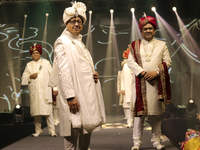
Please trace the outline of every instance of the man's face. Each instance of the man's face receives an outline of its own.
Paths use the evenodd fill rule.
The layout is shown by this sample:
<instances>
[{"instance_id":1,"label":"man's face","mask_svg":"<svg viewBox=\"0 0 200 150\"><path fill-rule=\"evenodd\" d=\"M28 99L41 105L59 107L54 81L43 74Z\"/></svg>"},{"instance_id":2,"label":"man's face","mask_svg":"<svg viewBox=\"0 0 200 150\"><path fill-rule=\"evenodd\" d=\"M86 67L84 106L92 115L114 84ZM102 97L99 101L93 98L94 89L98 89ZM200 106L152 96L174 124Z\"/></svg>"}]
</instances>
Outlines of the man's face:
<instances>
[{"instance_id":1,"label":"man's face","mask_svg":"<svg viewBox=\"0 0 200 150\"><path fill-rule=\"evenodd\" d=\"M33 50L33 54L32 52L31 56L34 61L38 61L40 59L41 55L36 49L34 52Z\"/></svg>"},{"instance_id":2,"label":"man's face","mask_svg":"<svg viewBox=\"0 0 200 150\"><path fill-rule=\"evenodd\" d=\"M79 35L80 31L81 32L83 28L83 23L81 18L79 17L75 17L77 18L72 18L67 24L66 26L69 32L74 35Z\"/></svg>"},{"instance_id":3,"label":"man's face","mask_svg":"<svg viewBox=\"0 0 200 150\"><path fill-rule=\"evenodd\" d=\"M144 39L148 41L149 41L153 39L155 34L155 30L152 24L149 23L144 26L143 27L141 31L141 33Z\"/></svg>"}]
</instances>

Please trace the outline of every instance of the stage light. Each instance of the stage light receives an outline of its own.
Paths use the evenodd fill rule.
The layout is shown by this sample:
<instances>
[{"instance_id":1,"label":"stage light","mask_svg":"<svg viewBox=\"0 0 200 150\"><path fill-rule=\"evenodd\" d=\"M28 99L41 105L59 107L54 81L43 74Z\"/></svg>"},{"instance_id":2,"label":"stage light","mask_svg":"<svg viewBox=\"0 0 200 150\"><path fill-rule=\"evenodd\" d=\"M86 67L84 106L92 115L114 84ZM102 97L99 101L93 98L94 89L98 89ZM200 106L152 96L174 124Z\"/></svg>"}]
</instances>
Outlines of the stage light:
<instances>
[{"instance_id":1,"label":"stage light","mask_svg":"<svg viewBox=\"0 0 200 150\"><path fill-rule=\"evenodd\" d=\"M14 116L14 120L17 124L19 122L23 122L23 110L21 105L20 104L16 104L14 109L14 113L12 114L14 114L13 118Z\"/></svg>"},{"instance_id":2,"label":"stage light","mask_svg":"<svg viewBox=\"0 0 200 150\"><path fill-rule=\"evenodd\" d=\"M194 103L194 100L193 99L189 99L189 103L192 104Z\"/></svg>"},{"instance_id":3,"label":"stage light","mask_svg":"<svg viewBox=\"0 0 200 150\"><path fill-rule=\"evenodd\" d=\"M15 107L16 109L20 109L21 107L20 103L19 105L18 103Z\"/></svg>"},{"instance_id":4,"label":"stage light","mask_svg":"<svg viewBox=\"0 0 200 150\"><path fill-rule=\"evenodd\" d=\"M112 14L114 12L115 8L115 6L112 1L111 1L109 5L108 4L108 8L110 11L111 13L111 9L113 11Z\"/></svg>"},{"instance_id":5,"label":"stage light","mask_svg":"<svg viewBox=\"0 0 200 150\"><path fill-rule=\"evenodd\" d=\"M49 13L46 13L46 16L49 16Z\"/></svg>"},{"instance_id":6,"label":"stage light","mask_svg":"<svg viewBox=\"0 0 200 150\"><path fill-rule=\"evenodd\" d=\"M92 10L91 11L90 9L89 14L92 14Z\"/></svg>"},{"instance_id":7,"label":"stage light","mask_svg":"<svg viewBox=\"0 0 200 150\"><path fill-rule=\"evenodd\" d=\"M134 12L136 7L136 4L134 2L130 2L129 5L129 9L132 11L130 12Z\"/></svg>"},{"instance_id":8,"label":"stage light","mask_svg":"<svg viewBox=\"0 0 200 150\"><path fill-rule=\"evenodd\" d=\"M113 13L115 11L112 9L110 9L110 13Z\"/></svg>"},{"instance_id":9,"label":"stage light","mask_svg":"<svg viewBox=\"0 0 200 150\"><path fill-rule=\"evenodd\" d=\"M15 113L15 114L20 115L22 115L22 108L20 104L16 104L15 107L15 111L14 109Z\"/></svg>"},{"instance_id":10,"label":"stage light","mask_svg":"<svg viewBox=\"0 0 200 150\"><path fill-rule=\"evenodd\" d=\"M178 5L178 3L177 2L174 2L170 3L170 6L173 11L177 11Z\"/></svg>"},{"instance_id":11,"label":"stage light","mask_svg":"<svg viewBox=\"0 0 200 150\"><path fill-rule=\"evenodd\" d=\"M131 12L134 12L135 10L135 8L131 8Z\"/></svg>"},{"instance_id":12,"label":"stage light","mask_svg":"<svg viewBox=\"0 0 200 150\"><path fill-rule=\"evenodd\" d=\"M173 7L172 10L175 11L178 9L175 7Z\"/></svg>"},{"instance_id":13,"label":"stage light","mask_svg":"<svg viewBox=\"0 0 200 150\"><path fill-rule=\"evenodd\" d=\"M152 11L156 12L156 7L153 6L151 9Z\"/></svg>"}]
</instances>

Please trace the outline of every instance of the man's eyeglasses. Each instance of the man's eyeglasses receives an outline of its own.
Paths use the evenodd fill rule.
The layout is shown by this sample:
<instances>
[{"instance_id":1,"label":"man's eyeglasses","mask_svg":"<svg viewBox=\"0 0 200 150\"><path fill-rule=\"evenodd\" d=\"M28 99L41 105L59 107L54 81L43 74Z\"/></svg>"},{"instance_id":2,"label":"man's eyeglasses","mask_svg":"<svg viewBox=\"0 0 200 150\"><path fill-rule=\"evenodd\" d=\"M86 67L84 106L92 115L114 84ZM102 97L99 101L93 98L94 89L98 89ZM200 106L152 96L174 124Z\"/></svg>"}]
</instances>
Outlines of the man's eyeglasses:
<instances>
[{"instance_id":1,"label":"man's eyeglasses","mask_svg":"<svg viewBox=\"0 0 200 150\"><path fill-rule=\"evenodd\" d=\"M83 24L81 20L70 20L72 21L68 21L73 25L76 25L74 24L78 23L78 25L82 25Z\"/></svg>"}]
</instances>

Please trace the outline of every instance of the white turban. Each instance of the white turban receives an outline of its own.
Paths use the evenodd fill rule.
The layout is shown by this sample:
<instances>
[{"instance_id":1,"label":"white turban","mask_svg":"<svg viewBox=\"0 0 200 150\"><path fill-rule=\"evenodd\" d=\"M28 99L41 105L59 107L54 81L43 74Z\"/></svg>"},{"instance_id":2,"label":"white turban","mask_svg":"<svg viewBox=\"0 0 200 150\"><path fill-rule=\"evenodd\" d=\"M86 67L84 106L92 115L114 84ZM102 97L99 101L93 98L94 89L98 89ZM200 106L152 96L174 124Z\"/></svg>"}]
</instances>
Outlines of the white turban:
<instances>
[{"instance_id":1,"label":"white turban","mask_svg":"<svg viewBox=\"0 0 200 150\"><path fill-rule=\"evenodd\" d=\"M81 2L75 2L77 1L73 2L72 3L72 7L69 7L64 10L63 16L63 20L65 24L72 18L76 16L80 16L83 20L83 24L85 24L87 19L86 15L85 11L86 13L86 9L87 9L85 4Z\"/></svg>"}]
</instances>

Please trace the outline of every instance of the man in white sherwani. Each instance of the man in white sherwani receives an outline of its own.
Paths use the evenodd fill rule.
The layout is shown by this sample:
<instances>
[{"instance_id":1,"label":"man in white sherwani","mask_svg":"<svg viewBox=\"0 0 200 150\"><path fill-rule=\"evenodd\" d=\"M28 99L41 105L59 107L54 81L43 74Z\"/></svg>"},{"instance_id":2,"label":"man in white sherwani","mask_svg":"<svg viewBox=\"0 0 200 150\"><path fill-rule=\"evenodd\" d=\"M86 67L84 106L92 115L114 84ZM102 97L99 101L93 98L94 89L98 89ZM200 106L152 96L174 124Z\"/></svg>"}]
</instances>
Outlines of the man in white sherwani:
<instances>
[{"instance_id":1,"label":"man in white sherwani","mask_svg":"<svg viewBox=\"0 0 200 150\"><path fill-rule=\"evenodd\" d=\"M49 131L49 134L54 137L56 137L55 129L54 124L52 110L52 90L49 86L48 88L49 77L52 69L51 65L49 61L45 59L41 59L42 50L42 46L34 44L35 45L30 48L30 53L33 60L27 64L24 72L23 72L21 85L28 85L28 88L30 96L30 112L32 117L33 115L34 119L35 129L35 133L31 135L35 136L33 137L37 137L42 133L41 124L41 116L45 116L46 118L47 123Z\"/></svg>"},{"instance_id":2,"label":"man in white sherwani","mask_svg":"<svg viewBox=\"0 0 200 150\"><path fill-rule=\"evenodd\" d=\"M117 82L117 93L119 97L119 106L123 106L123 96L121 92L121 77L122 71L118 71ZM124 63L124 61L122 61L121 64L122 69L123 69ZM124 111L125 117L122 119L127 119L126 116L125 112L126 113L125 109Z\"/></svg>"},{"instance_id":3,"label":"man in white sherwani","mask_svg":"<svg viewBox=\"0 0 200 150\"><path fill-rule=\"evenodd\" d=\"M60 95L59 99L60 131L60 135L64 137L64 146L66 150L76 150L77 139L79 138L79 150L85 150L89 149L91 134L94 130L95 131L101 130L101 126L105 121L105 111L101 88L100 83L98 79L98 74L95 70L92 58L89 52L86 48L82 41L82 35L78 33L80 33L86 21L86 6L81 2L74 2L71 7L65 8L63 16L63 20L66 26L66 28L63 32L61 36L57 39L54 45L54 54L56 61L57 65L58 77L58 91Z\"/></svg>"},{"instance_id":4,"label":"man in white sherwani","mask_svg":"<svg viewBox=\"0 0 200 150\"><path fill-rule=\"evenodd\" d=\"M54 57L53 67L50 77L48 86L53 88L53 112L54 124L56 127L59 123L59 98L60 96L58 94L58 79L57 66L55 58Z\"/></svg>"},{"instance_id":5,"label":"man in white sherwani","mask_svg":"<svg viewBox=\"0 0 200 150\"><path fill-rule=\"evenodd\" d=\"M135 76L135 83L132 87L133 92L132 95L132 109L135 117L134 122L133 141L134 145L131 150L139 150L142 143L141 140L142 136L144 119L145 115L151 115L152 135L151 141L154 148L159 149L164 149L164 145L160 145L161 127L161 115L164 111L164 104L169 104L171 101L170 85L168 71L172 63L168 49L165 42L158 40L154 38L156 27L156 19L152 17L144 15L139 22L139 26L142 35L144 39L137 40L132 42L129 46L130 52L128 58L128 65L131 70Z\"/></svg>"},{"instance_id":6,"label":"man in white sherwani","mask_svg":"<svg viewBox=\"0 0 200 150\"><path fill-rule=\"evenodd\" d=\"M133 74L131 70L129 68L127 64L127 59L124 59L124 64L121 75L121 92L123 96L123 106L124 110L127 120L127 128L131 128L133 125L133 114L131 110L130 109L131 96L132 90L131 90L133 79Z\"/></svg>"}]
</instances>

